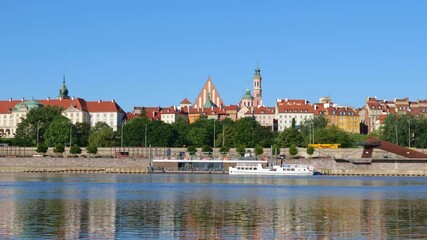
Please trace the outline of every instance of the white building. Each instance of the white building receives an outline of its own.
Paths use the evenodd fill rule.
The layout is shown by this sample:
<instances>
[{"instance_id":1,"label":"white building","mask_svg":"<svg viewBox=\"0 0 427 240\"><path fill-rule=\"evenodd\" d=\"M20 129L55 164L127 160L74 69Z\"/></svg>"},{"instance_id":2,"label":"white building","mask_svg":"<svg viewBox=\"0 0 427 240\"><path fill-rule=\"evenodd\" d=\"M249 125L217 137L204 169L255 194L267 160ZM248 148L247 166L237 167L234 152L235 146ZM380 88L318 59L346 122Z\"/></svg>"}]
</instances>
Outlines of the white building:
<instances>
[{"instance_id":1,"label":"white building","mask_svg":"<svg viewBox=\"0 0 427 240\"><path fill-rule=\"evenodd\" d=\"M301 100L277 99L276 104L276 117L278 125L278 131L282 131L292 126L292 119L295 119L296 126L301 125L306 120L314 118L314 109L312 105L306 100Z\"/></svg>"},{"instance_id":2,"label":"white building","mask_svg":"<svg viewBox=\"0 0 427 240\"><path fill-rule=\"evenodd\" d=\"M125 113L121 108L114 100L108 101L89 101L79 98L70 98L68 95L68 91L65 85L65 80L59 92L60 93L57 99L29 100L22 99L18 100L8 99L10 100L0 101L0 137L12 138L16 132L18 125L31 109L38 108L45 106L56 106L64 109L62 114L69 119L74 124L78 122L91 124L89 125L94 127L97 122L105 122L116 131L121 125L125 117Z\"/></svg>"}]
</instances>

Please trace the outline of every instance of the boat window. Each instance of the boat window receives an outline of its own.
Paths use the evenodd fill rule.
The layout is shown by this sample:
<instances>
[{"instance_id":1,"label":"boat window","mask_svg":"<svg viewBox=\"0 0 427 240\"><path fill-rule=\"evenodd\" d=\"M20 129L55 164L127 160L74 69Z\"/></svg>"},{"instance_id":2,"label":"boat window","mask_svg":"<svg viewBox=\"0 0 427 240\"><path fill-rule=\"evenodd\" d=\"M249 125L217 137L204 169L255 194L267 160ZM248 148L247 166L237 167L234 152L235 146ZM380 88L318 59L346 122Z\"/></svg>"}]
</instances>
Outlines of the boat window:
<instances>
[{"instance_id":1,"label":"boat window","mask_svg":"<svg viewBox=\"0 0 427 240\"><path fill-rule=\"evenodd\" d=\"M257 170L257 168L252 169L255 170Z\"/></svg>"},{"instance_id":2,"label":"boat window","mask_svg":"<svg viewBox=\"0 0 427 240\"><path fill-rule=\"evenodd\" d=\"M295 171L294 167L293 169L292 167L291 171Z\"/></svg>"}]
</instances>

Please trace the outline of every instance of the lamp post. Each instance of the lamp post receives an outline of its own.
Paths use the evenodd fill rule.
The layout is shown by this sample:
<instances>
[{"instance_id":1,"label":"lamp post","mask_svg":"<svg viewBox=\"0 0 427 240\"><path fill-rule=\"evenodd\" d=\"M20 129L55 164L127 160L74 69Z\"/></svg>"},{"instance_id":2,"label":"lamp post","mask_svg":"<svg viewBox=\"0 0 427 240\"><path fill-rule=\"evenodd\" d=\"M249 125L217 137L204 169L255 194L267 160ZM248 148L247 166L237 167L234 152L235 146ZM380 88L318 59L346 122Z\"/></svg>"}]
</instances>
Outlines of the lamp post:
<instances>
[{"instance_id":1,"label":"lamp post","mask_svg":"<svg viewBox=\"0 0 427 240\"><path fill-rule=\"evenodd\" d=\"M69 129L70 135L70 140L69 145L70 143L70 149L72 145L72 126L74 125L71 124Z\"/></svg>"},{"instance_id":2,"label":"lamp post","mask_svg":"<svg viewBox=\"0 0 427 240\"><path fill-rule=\"evenodd\" d=\"M37 144L37 149L39 146L39 135L40 123L40 119L37 123L37 140L36 138L37 142L36 140Z\"/></svg>"},{"instance_id":3,"label":"lamp post","mask_svg":"<svg viewBox=\"0 0 427 240\"><path fill-rule=\"evenodd\" d=\"M411 135L411 123L410 119L406 120L408 121L408 146L410 149L411 145L411 141L410 143Z\"/></svg>"},{"instance_id":4,"label":"lamp post","mask_svg":"<svg viewBox=\"0 0 427 240\"><path fill-rule=\"evenodd\" d=\"M123 149L123 133L125 120L123 119L121 122L121 146Z\"/></svg>"},{"instance_id":5,"label":"lamp post","mask_svg":"<svg viewBox=\"0 0 427 240\"><path fill-rule=\"evenodd\" d=\"M215 148L215 141L216 127L216 119L214 119L214 127L213 142L213 148Z\"/></svg>"},{"instance_id":6,"label":"lamp post","mask_svg":"<svg viewBox=\"0 0 427 240\"><path fill-rule=\"evenodd\" d=\"M145 135L144 146L147 147L147 123L145 126Z\"/></svg>"},{"instance_id":7,"label":"lamp post","mask_svg":"<svg viewBox=\"0 0 427 240\"><path fill-rule=\"evenodd\" d=\"M395 124L395 132L396 144L399 145L398 138L397 124Z\"/></svg>"}]
</instances>

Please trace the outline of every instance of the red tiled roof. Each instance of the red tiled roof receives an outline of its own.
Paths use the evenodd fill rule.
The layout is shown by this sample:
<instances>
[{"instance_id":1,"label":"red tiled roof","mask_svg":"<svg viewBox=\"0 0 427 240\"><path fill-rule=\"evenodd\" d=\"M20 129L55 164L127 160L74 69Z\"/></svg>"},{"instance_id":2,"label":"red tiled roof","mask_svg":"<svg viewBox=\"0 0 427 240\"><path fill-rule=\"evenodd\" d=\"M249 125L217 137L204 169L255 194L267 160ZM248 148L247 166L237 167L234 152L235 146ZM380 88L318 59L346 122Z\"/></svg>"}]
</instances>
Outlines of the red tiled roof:
<instances>
[{"instance_id":1,"label":"red tiled roof","mask_svg":"<svg viewBox=\"0 0 427 240\"><path fill-rule=\"evenodd\" d=\"M86 104L88 112L123 112L123 111L118 105L115 101L87 101Z\"/></svg>"},{"instance_id":2,"label":"red tiled roof","mask_svg":"<svg viewBox=\"0 0 427 240\"><path fill-rule=\"evenodd\" d=\"M327 108L328 115L337 115L352 116L356 116L357 114L355 110L353 108L349 107L329 107L331 108Z\"/></svg>"},{"instance_id":3,"label":"red tiled roof","mask_svg":"<svg viewBox=\"0 0 427 240\"><path fill-rule=\"evenodd\" d=\"M142 117L141 114L136 114L131 112L127 112L126 115L126 119L129 120L136 118Z\"/></svg>"},{"instance_id":4,"label":"red tiled roof","mask_svg":"<svg viewBox=\"0 0 427 240\"><path fill-rule=\"evenodd\" d=\"M87 106L87 104L85 100L80 98L75 98L73 99L50 99L38 100L39 102L45 106L55 106L62 107L64 110L69 108L74 107L80 110L87 111L88 111Z\"/></svg>"},{"instance_id":5,"label":"red tiled roof","mask_svg":"<svg viewBox=\"0 0 427 240\"><path fill-rule=\"evenodd\" d=\"M297 104L293 105L294 104L283 104L279 103L278 106L278 112L281 113L314 113L314 107L308 104L300 104L302 105Z\"/></svg>"},{"instance_id":6,"label":"red tiled roof","mask_svg":"<svg viewBox=\"0 0 427 240\"><path fill-rule=\"evenodd\" d=\"M260 107L254 109L253 115L254 114L273 114L275 113L275 109L273 108L269 108L264 106L260 106Z\"/></svg>"},{"instance_id":7,"label":"red tiled roof","mask_svg":"<svg viewBox=\"0 0 427 240\"><path fill-rule=\"evenodd\" d=\"M307 104L310 102L304 99L281 99L280 103L289 104Z\"/></svg>"},{"instance_id":8,"label":"red tiled roof","mask_svg":"<svg viewBox=\"0 0 427 240\"><path fill-rule=\"evenodd\" d=\"M224 106L223 109L227 111L237 111L238 109L238 105L230 105L228 106Z\"/></svg>"},{"instance_id":9,"label":"red tiled roof","mask_svg":"<svg viewBox=\"0 0 427 240\"><path fill-rule=\"evenodd\" d=\"M8 111L12 109L16 106L15 105L22 102L21 100L7 100L5 101L0 101L0 114L6 114L10 112Z\"/></svg>"},{"instance_id":10,"label":"red tiled roof","mask_svg":"<svg viewBox=\"0 0 427 240\"><path fill-rule=\"evenodd\" d=\"M186 98L184 98L181 102L180 104L191 104L191 102Z\"/></svg>"}]
</instances>

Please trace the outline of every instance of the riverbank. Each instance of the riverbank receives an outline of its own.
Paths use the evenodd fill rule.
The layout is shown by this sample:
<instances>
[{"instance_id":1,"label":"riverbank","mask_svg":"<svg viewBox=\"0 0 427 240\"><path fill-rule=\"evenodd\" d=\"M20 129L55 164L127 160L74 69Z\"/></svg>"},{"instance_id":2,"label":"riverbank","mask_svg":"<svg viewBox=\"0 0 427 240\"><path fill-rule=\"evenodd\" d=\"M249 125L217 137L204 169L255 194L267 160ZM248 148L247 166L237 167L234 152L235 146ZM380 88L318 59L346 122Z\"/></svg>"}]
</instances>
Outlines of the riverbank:
<instances>
[{"instance_id":1,"label":"riverbank","mask_svg":"<svg viewBox=\"0 0 427 240\"><path fill-rule=\"evenodd\" d=\"M64 158L42 157L23 158L9 157L4 158L0 158L0 173L13 172L67 173L100 173L141 174L148 173L149 160L144 158ZM323 158L313 158L303 159L286 159L286 163L291 164L311 164L315 165L317 171L326 175L357 176L427 176L427 159L345 159ZM204 173L209 174L209 171L202 172L200 171L179 171L175 168L157 170L158 173ZM227 168L224 168L224 172L227 173ZM217 173L214 170L210 173Z\"/></svg>"}]
</instances>

